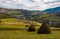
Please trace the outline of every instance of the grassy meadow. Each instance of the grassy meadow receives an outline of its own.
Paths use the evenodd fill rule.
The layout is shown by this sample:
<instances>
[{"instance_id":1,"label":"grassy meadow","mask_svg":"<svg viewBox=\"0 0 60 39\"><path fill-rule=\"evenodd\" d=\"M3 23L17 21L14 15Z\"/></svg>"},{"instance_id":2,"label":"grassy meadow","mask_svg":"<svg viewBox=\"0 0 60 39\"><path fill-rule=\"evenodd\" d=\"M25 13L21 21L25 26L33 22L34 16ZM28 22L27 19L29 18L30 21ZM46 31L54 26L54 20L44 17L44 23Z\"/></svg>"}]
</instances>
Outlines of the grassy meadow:
<instances>
[{"instance_id":1,"label":"grassy meadow","mask_svg":"<svg viewBox=\"0 0 60 39\"><path fill-rule=\"evenodd\" d=\"M37 30L40 26L35 26L36 29L36 32L29 32L27 31L28 27L25 26L27 24L23 23L23 21L22 20L13 19L12 17L11 19L9 18L9 19L0 19L2 21L0 25L0 39L60 39L60 28L54 28L52 27L50 28L52 32L51 34L37 34ZM37 23L38 25L39 23ZM42 25L40 24L40 25ZM11 20L12 19L12 20Z\"/></svg>"},{"instance_id":2,"label":"grassy meadow","mask_svg":"<svg viewBox=\"0 0 60 39\"><path fill-rule=\"evenodd\" d=\"M52 33L50 34L38 34L35 32L27 32L27 30L1 30L0 33L0 39L60 39L60 34L59 36L60 32L59 30L52 30Z\"/></svg>"}]
</instances>

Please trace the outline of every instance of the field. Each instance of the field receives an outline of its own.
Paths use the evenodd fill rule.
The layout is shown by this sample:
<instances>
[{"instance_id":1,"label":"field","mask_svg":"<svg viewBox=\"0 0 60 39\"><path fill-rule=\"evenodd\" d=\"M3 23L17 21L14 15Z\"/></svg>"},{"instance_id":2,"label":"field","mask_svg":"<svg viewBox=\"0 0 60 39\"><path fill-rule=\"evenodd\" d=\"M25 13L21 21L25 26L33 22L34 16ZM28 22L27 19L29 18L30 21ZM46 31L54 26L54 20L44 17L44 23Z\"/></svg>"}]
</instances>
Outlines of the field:
<instances>
[{"instance_id":1,"label":"field","mask_svg":"<svg viewBox=\"0 0 60 39\"><path fill-rule=\"evenodd\" d=\"M50 34L38 34L35 32L27 32L27 30L0 30L0 39L60 39L60 30L52 30L52 33Z\"/></svg>"},{"instance_id":2,"label":"field","mask_svg":"<svg viewBox=\"0 0 60 39\"><path fill-rule=\"evenodd\" d=\"M50 34L37 34L37 28L38 30L39 26L35 27L36 28L36 32L29 32L28 33L27 28L29 28L21 25L16 24L18 25L9 24L11 25L7 24L9 25L3 23L12 22L9 20L5 21L7 20L2 20L0 27L0 39L60 39L60 28L51 28L52 33ZM19 22L15 20L13 23L16 21L17 23Z\"/></svg>"}]
</instances>

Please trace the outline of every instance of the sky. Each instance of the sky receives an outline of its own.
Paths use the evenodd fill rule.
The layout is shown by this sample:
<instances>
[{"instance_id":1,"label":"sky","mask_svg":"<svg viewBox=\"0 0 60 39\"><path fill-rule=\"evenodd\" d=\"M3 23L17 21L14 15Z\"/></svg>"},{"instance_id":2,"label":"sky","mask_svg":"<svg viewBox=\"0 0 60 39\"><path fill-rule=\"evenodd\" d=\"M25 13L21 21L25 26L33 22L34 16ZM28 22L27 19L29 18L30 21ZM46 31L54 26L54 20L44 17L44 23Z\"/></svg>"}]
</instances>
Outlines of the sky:
<instances>
[{"instance_id":1,"label":"sky","mask_svg":"<svg viewBox=\"0 0 60 39\"><path fill-rule=\"evenodd\" d=\"M39 11L45 10L50 8L54 8L60 6L60 0L0 0L0 7L6 8L17 9L21 9L34 10L41 10Z\"/></svg>"}]
</instances>

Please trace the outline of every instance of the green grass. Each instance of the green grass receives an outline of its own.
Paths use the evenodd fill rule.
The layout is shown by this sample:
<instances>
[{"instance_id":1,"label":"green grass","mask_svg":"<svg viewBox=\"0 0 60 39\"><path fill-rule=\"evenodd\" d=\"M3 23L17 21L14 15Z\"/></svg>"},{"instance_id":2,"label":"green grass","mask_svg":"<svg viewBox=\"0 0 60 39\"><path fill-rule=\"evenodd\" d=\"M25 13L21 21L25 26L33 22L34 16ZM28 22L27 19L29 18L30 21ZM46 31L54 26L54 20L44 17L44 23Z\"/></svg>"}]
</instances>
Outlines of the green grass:
<instances>
[{"instance_id":1,"label":"green grass","mask_svg":"<svg viewBox=\"0 0 60 39\"><path fill-rule=\"evenodd\" d=\"M17 26L12 26L8 25L10 26L7 25L5 26L0 26L0 30L1 28L0 33L0 39L60 39L60 29L56 28L51 28L52 33L50 34L37 34L37 29L36 32L27 32L27 30L28 26L27 28L24 26L19 26L15 25ZM8 30L6 29L7 30L4 29L3 31L3 28L8 28ZM38 29L37 25L35 28ZM15 31L15 29L16 29L16 30Z\"/></svg>"},{"instance_id":2,"label":"green grass","mask_svg":"<svg viewBox=\"0 0 60 39\"><path fill-rule=\"evenodd\" d=\"M23 21L18 20L13 18L13 17L11 21L11 18L8 19L1 19L2 22L1 22L1 24L0 24L0 39L60 39L60 28L58 29L58 28L51 28L52 33L51 34L37 34L37 30L36 30L36 32L27 32L27 29L28 27L23 26L24 24L23 25L20 25L20 24L14 24L14 25L13 24L7 24L7 23L10 23L11 22L11 23L15 23L16 22L18 23L19 21L22 22ZM38 29L40 26L35 26L36 29ZM6 23L6 24L5 24ZM8 28L8 29L7 28Z\"/></svg>"},{"instance_id":3,"label":"green grass","mask_svg":"<svg viewBox=\"0 0 60 39\"><path fill-rule=\"evenodd\" d=\"M51 28L52 33L51 34L37 34L37 29L36 32L27 32L27 29L28 27L27 28L25 26L17 26L17 25L16 26L13 26L11 25L11 26L10 25L8 26L8 25L0 26L0 28L1 30L0 30L0 39L60 39L60 29L57 28ZM35 28L38 29L37 25ZM5 28L4 31L3 28ZM6 28L8 28L8 30ZM6 30L5 29L6 29ZM16 30L15 29L16 29Z\"/></svg>"},{"instance_id":4,"label":"green grass","mask_svg":"<svg viewBox=\"0 0 60 39\"><path fill-rule=\"evenodd\" d=\"M0 39L60 39L60 30L56 30L58 31L55 30L52 30L52 33L50 34L38 34L35 32L27 32L27 30L1 30L0 33Z\"/></svg>"}]
</instances>

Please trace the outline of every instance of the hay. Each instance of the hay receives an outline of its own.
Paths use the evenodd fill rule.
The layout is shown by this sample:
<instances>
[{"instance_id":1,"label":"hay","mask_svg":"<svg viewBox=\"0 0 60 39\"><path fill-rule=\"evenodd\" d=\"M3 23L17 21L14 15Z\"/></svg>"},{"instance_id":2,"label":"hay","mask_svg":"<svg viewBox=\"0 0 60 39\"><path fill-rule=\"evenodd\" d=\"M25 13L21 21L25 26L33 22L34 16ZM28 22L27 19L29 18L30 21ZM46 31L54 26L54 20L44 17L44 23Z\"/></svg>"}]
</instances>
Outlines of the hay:
<instances>
[{"instance_id":1,"label":"hay","mask_svg":"<svg viewBox=\"0 0 60 39\"><path fill-rule=\"evenodd\" d=\"M36 30L34 26L35 25L30 25L29 29L28 27L28 32L35 32Z\"/></svg>"},{"instance_id":2,"label":"hay","mask_svg":"<svg viewBox=\"0 0 60 39\"><path fill-rule=\"evenodd\" d=\"M50 34L51 32L50 28L48 28L50 27L45 24L47 23L43 23L41 27L38 29L37 34Z\"/></svg>"}]
</instances>

